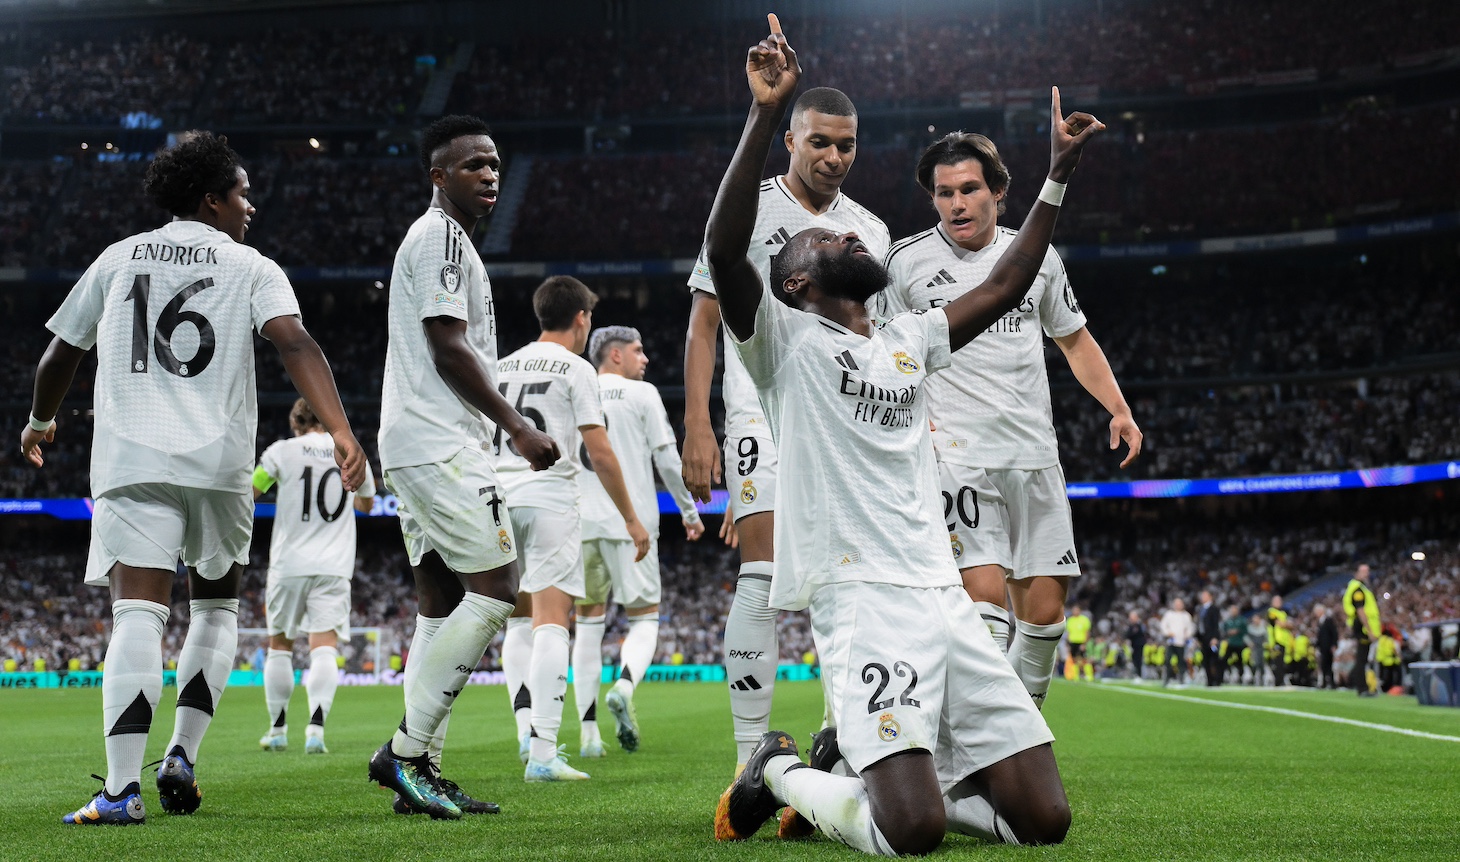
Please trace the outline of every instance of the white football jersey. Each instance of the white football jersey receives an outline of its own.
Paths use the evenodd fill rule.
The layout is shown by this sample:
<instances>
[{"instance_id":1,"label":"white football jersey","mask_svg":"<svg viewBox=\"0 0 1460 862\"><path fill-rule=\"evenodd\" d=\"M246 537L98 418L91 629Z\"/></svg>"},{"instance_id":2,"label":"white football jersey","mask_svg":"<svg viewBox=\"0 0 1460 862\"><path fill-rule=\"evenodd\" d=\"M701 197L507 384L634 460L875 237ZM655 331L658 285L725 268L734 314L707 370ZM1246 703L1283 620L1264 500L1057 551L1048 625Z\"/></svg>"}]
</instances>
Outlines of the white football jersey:
<instances>
[{"instance_id":1,"label":"white football jersey","mask_svg":"<svg viewBox=\"0 0 1460 862\"><path fill-rule=\"evenodd\" d=\"M759 193L757 219L747 256L759 273L763 284L769 284L770 261L791 237L808 228L825 228L839 233L856 232L874 256L884 257L890 244L890 235L884 223L868 210L845 195L839 194L825 212L819 215L807 211L785 186L781 176L762 180ZM752 382L739 355L731 348L725 351L722 396L726 412L725 437L768 437L766 418ZM690 287L713 295L716 291L710 274L706 251L702 248L688 283Z\"/></svg>"},{"instance_id":2,"label":"white football jersey","mask_svg":"<svg viewBox=\"0 0 1460 862\"><path fill-rule=\"evenodd\" d=\"M636 514L652 536L658 536L660 516L654 473L654 452L666 446L675 447L677 441L661 397L656 387L648 382L628 379L618 374L602 373L598 377L605 426ZM584 469L579 475L582 498L583 538L628 540L629 536L621 515L594 471L584 450L581 454ZM670 491L684 496L677 500L683 510L693 511L693 504L680 481L679 488L670 487Z\"/></svg>"},{"instance_id":3,"label":"white football jersey","mask_svg":"<svg viewBox=\"0 0 1460 862\"><path fill-rule=\"evenodd\" d=\"M273 318L300 314L296 296L279 266L252 248L235 242L225 233L197 221L180 220L113 244L92 263L46 326L70 345L86 350L97 346L91 481L92 496L129 484L154 483L248 493L253 464L257 409L253 334Z\"/></svg>"},{"instance_id":4,"label":"white football jersey","mask_svg":"<svg viewBox=\"0 0 1460 862\"><path fill-rule=\"evenodd\" d=\"M951 368L931 378L927 387L935 447L940 461L989 469L1043 469L1059 463L1042 336L1064 337L1087 325L1057 252L1050 246L1035 281L1021 304L954 354ZM897 242L886 258L892 282L876 299L877 316L888 318L904 311L940 307L981 284L1011 245L1017 231L999 226L991 243L976 253L957 246L939 226Z\"/></svg>"},{"instance_id":5,"label":"white football jersey","mask_svg":"<svg viewBox=\"0 0 1460 862\"><path fill-rule=\"evenodd\" d=\"M508 402L557 443L561 457L550 469L533 472L528 462L516 452L509 436L493 425L492 447L499 457L498 472L509 508L529 506L564 512L577 507L579 499L577 478L580 468L581 427L604 425L595 370L586 360L554 342L534 341L497 362L499 389Z\"/></svg>"},{"instance_id":6,"label":"white football jersey","mask_svg":"<svg viewBox=\"0 0 1460 862\"><path fill-rule=\"evenodd\" d=\"M779 454L779 487L775 511L775 561L769 605L788 610L805 608L819 584L857 581L919 587L957 586L961 581L947 537L924 395L928 375L948 366L950 356L947 316L940 310L898 316L865 338L822 317L791 308L763 289L752 338L734 343L757 387Z\"/></svg>"},{"instance_id":7,"label":"white football jersey","mask_svg":"<svg viewBox=\"0 0 1460 862\"><path fill-rule=\"evenodd\" d=\"M488 371L495 369L497 356L495 312L490 284L479 256L464 228L442 210L433 206L412 224L395 257L390 286L387 345L378 443L383 470L447 461L463 448L484 448L488 438L483 415L448 386L435 369L422 321L446 316L467 321L467 342Z\"/></svg>"},{"instance_id":8,"label":"white football jersey","mask_svg":"<svg viewBox=\"0 0 1460 862\"><path fill-rule=\"evenodd\" d=\"M375 495L374 480L367 466L366 480L354 495L345 490L334 457L334 444L330 434L319 431L276 442L268 447L260 457L254 485L264 492L271 486L277 486L276 511L272 529L268 578L323 576L352 577L356 551L356 529L352 497L367 499ZM265 474L267 481L260 483L257 472Z\"/></svg>"}]
</instances>

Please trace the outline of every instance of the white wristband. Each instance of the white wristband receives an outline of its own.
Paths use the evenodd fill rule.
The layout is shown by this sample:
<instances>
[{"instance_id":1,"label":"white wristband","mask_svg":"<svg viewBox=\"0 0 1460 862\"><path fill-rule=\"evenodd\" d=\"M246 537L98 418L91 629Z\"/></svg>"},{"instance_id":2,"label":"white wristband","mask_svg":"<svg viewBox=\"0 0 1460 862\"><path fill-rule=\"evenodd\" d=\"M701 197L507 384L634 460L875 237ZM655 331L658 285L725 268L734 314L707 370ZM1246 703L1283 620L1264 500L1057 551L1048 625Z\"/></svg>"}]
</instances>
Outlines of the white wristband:
<instances>
[{"instance_id":1,"label":"white wristband","mask_svg":"<svg viewBox=\"0 0 1460 862\"><path fill-rule=\"evenodd\" d=\"M1051 179L1046 179L1042 188L1038 196L1038 200L1057 207L1062 205L1066 189L1066 184L1057 182Z\"/></svg>"},{"instance_id":2,"label":"white wristband","mask_svg":"<svg viewBox=\"0 0 1460 862\"><path fill-rule=\"evenodd\" d=\"M49 430L54 423L54 419L45 421L39 420L32 414L29 417L29 426L33 431L42 432Z\"/></svg>"}]
</instances>

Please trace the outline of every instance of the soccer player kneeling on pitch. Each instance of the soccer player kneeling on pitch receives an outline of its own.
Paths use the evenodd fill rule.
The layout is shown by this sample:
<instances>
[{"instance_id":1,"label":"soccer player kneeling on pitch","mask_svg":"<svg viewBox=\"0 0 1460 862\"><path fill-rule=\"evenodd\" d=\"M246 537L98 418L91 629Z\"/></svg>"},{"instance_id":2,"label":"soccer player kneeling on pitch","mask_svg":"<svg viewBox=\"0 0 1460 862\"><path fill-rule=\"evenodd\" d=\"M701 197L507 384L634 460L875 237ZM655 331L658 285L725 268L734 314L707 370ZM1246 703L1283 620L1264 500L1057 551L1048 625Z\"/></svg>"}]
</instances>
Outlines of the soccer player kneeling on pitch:
<instances>
[{"instance_id":1,"label":"soccer player kneeling on pitch","mask_svg":"<svg viewBox=\"0 0 1460 862\"><path fill-rule=\"evenodd\" d=\"M293 643L301 634L308 634L310 652L309 676L306 682L309 722L306 731L305 754L328 754L322 733L338 686L338 643L350 637L350 581L355 567L356 527L349 503L353 496L353 510L369 513L376 489L367 465L365 479L353 495L345 490L334 462L333 443L307 401L301 398L292 407L289 419L294 438L276 442L265 450L253 475L254 499L278 484L278 493L270 545L265 604L270 643L263 670L266 705L271 725L259 745L268 752L287 749L287 708L294 686Z\"/></svg>"},{"instance_id":2,"label":"soccer player kneeling on pitch","mask_svg":"<svg viewBox=\"0 0 1460 862\"><path fill-rule=\"evenodd\" d=\"M620 516L634 548L633 561L642 560L649 548L649 534L637 517L607 433L594 368L579 355L587 344L596 297L582 282L563 275L547 279L533 294L533 308L542 330L540 337L497 363L503 394L555 441L565 456L549 469L535 473L510 443L496 439L501 479L524 567L518 602L503 642L503 664L520 740L519 754L525 761L524 781L539 782L588 779L588 774L570 767L558 748L570 656L568 625L575 601L585 597L578 480L582 457L591 461ZM519 697L524 677L529 700Z\"/></svg>"},{"instance_id":3,"label":"soccer player kneeling on pitch","mask_svg":"<svg viewBox=\"0 0 1460 862\"><path fill-rule=\"evenodd\" d=\"M147 738L163 684L162 645L179 558L187 565L190 608L187 636L178 658L176 722L155 780L164 812L192 814L202 802L194 771L201 742L229 677L236 651L239 584L252 537L253 501L250 493L257 415L253 333L272 341L297 389L319 410L345 489L356 490L365 480L367 465L344 414L328 363L301 323L294 291L279 266L242 243L252 214L248 176L224 138L192 131L148 166L144 187L150 199L173 215L173 222L113 244L89 267L46 326L55 334L37 370L30 421L21 438L22 453L38 467L44 464L39 444L55 440L55 415L80 363L93 345L97 350L91 484L94 505L86 584L111 587L113 628L106 656L102 696L107 772L103 789L85 806L63 818L67 824L127 824L144 822L140 775Z\"/></svg>"},{"instance_id":4,"label":"soccer player kneeling on pitch","mask_svg":"<svg viewBox=\"0 0 1460 862\"><path fill-rule=\"evenodd\" d=\"M588 355L597 367L605 427L636 513L650 534L649 553L635 563L635 550L623 520L587 456L579 477L582 492L584 597L578 604L573 659L574 690L580 717L580 754L585 757L603 756L603 749L596 719L596 703L602 675L602 646L607 598L611 587L614 599L626 608L628 628L620 650L622 668L606 699L621 747L632 753L639 747L640 731L632 696L653 658L657 646L661 589L658 550L659 505L654 479L655 468L677 504L688 541L698 541L705 528L682 477L675 436L657 388L643 379L647 363L639 330L622 325L597 329L590 338Z\"/></svg>"},{"instance_id":5,"label":"soccer player kneeling on pitch","mask_svg":"<svg viewBox=\"0 0 1460 862\"><path fill-rule=\"evenodd\" d=\"M742 138L717 195L705 237L724 320L756 386L781 454L782 494L777 503L777 556L769 603L783 609L809 607L827 698L836 719L840 751L857 777L833 775L804 765L789 734L767 732L716 814L716 837L733 840L750 836L782 805L791 805L829 836L865 852L887 855L931 852L949 829L1007 843L1058 843L1068 831L1070 816L1047 725L995 644L962 586L943 523L924 392L928 375L950 365L951 355L1019 303L1039 272L1067 182L1086 143L1102 126L1089 114L1062 115L1053 91L1050 177L1011 248L979 288L941 308L899 316L874 329L864 303L888 283L887 271L855 234L813 228L794 235L773 264L768 288L746 256L756 216L758 179L772 139L801 75L795 56L771 15L772 33L749 51L746 67L754 101Z\"/></svg>"}]
</instances>

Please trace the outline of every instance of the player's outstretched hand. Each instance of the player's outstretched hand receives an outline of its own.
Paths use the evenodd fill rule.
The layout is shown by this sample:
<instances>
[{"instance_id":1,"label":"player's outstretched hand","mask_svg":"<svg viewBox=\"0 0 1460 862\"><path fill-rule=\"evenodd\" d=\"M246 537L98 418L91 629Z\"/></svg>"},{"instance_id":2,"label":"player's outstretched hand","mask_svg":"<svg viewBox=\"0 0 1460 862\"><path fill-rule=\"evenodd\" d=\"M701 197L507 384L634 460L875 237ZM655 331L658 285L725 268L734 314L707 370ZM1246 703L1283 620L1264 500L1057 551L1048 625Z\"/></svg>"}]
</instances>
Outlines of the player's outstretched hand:
<instances>
[{"instance_id":1,"label":"player's outstretched hand","mask_svg":"<svg viewBox=\"0 0 1460 862\"><path fill-rule=\"evenodd\" d=\"M526 425L523 429L511 435L512 444L525 460L529 462L532 470L537 471L546 470L558 461L561 457L557 444L548 434Z\"/></svg>"},{"instance_id":2,"label":"player's outstretched hand","mask_svg":"<svg viewBox=\"0 0 1460 862\"><path fill-rule=\"evenodd\" d=\"M1086 112L1074 112L1067 117L1062 114L1058 87L1051 87L1051 157L1049 179L1062 183L1067 183L1078 163L1083 148L1094 135L1105 129L1105 125Z\"/></svg>"},{"instance_id":3,"label":"player's outstretched hand","mask_svg":"<svg viewBox=\"0 0 1460 862\"><path fill-rule=\"evenodd\" d=\"M777 107L785 104L795 92L801 73L795 51L788 45L776 15L772 13L768 17L771 33L748 51L746 64L747 76L755 104L764 107Z\"/></svg>"},{"instance_id":4,"label":"player's outstretched hand","mask_svg":"<svg viewBox=\"0 0 1460 862\"><path fill-rule=\"evenodd\" d=\"M704 533L704 524L702 520L698 520L693 522L687 521L682 521L687 541L698 541Z\"/></svg>"},{"instance_id":5,"label":"player's outstretched hand","mask_svg":"<svg viewBox=\"0 0 1460 862\"><path fill-rule=\"evenodd\" d=\"M636 553L635 562L641 561L648 553L650 549L650 536L642 523L637 518L625 523L631 540L634 544Z\"/></svg>"},{"instance_id":6,"label":"player's outstretched hand","mask_svg":"<svg viewBox=\"0 0 1460 862\"><path fill-rule=\"evenodd\" d=\"M1125 441L1129 447L1128 454L1119 465L1121 469L1125 469L1128 465L1138 458L1142 450L1143 434L1129 413L1112 417L1110 424L1110 439L1109 446L1112 451L1117 450L1121 440Z\"/></svg>"},{"instance_id":7,"label":"player's outstretched hand","mask_svg":"<svg viewBox=\"0 0 1460 862\"><path fill-rule=\"evenodd\" d=\"M713 432L692 432L687 428L682 457L682 477L691 495L695 500L706 503L710 502L712 485L720 484L722 467L720 449L716 442Z\"/></svg>"},{"instance_id":8,"label":"player's outstretched hand","mask_svg":"<svg viewBox=\"0 0 1460 862\"><path fill-rule=\"evenodd\" d=\"M334 444L334 457L340 469L341 478L344 488L351 493L357 491L364 481L368 464L362 448L351 431L347 430L331 434Z\"/></svg>"},{"instance_id":9,"label":"player's outstretched hand","mask_svg":"<svg viewBox=\"0 0 1460 862\"><path fill-rule=\"evenodd\" d=\"M54 419L45 431L36 431L27 424L22 432L21 443L21 449L24 457L37 467L43 466L44 460L40 446L41 442L54 443L56 424Z\"/></svg>"}]
</instances>

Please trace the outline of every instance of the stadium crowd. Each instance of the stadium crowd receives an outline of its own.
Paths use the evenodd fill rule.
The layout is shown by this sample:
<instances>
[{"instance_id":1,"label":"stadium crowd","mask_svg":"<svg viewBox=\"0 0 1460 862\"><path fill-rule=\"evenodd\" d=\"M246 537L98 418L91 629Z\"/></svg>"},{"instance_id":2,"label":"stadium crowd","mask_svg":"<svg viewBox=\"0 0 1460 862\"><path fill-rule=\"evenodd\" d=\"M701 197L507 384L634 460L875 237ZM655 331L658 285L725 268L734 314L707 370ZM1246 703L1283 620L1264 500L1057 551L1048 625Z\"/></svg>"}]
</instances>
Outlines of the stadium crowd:
<instances>
[{"instance_id":1,"label":"stadium crowd","mask_svg":"<svg viewBox=\"0 0 1460 862\"><path fill-rule=\"evenodd\" d=\"M1287 606L1297 632L1315 637L1314 602L1342 611L1335 594L1358 561L1373 565L1383 622L1399 632L1406 659L1428 656L1433 630L1424 624L1460 618L1460 555L1451 539L1460 527L1455 517L1378 519L1325 513L1320 518L1299 513L1214 520L1173 511L1179 503L1146 503L1125 505L1103 504L1075 509L1083 576L1074 583L1072 604L1093 611L1091 639L1121 652L1130 642L1129 620L1135 615L1151 644L1160 640L1152 621L1178 597L1196 609L1200 591L1210 589L1218 606L1262 618L1273 596L1304 592ZM0 553L0 660L14 661L17 668L66 669L74 658L81 669L93 669L104 655L109 617L106 593L80 584L85 552L56 552L56 544L18 541ZM664 593L657 664L717 664L737 566L735 554L709 535L696 545L684 541L676 525L666 520L661 550ZM352 590L354 625L380 627L382 657L407 656L415 619L414 586L393 520L363 527ZM240 627L262 627L268 532L261 521L242 589ZM808 619L801 613L781 613L779 626L782 663L803 663L814 653ZM176 657L186 625L188 603L178 589L164 647L166 658ZM604 644L604 663L615 663L626 622L620 609L610 617ZM373 657L373 645L358 637L343 652L350 670L361 671ZM500 667L500 638L488 649L481 668ZM256 644L244 640L239 647L239 666L249 662ZM1130 673L1134 663L1128 658L1111 664L1109 673ZM1451 656L1456 648L1450 631L1441 647ZM1420 548L1428 553L1423 561L1411 557Z\"/></svg>"}]
</instances>

